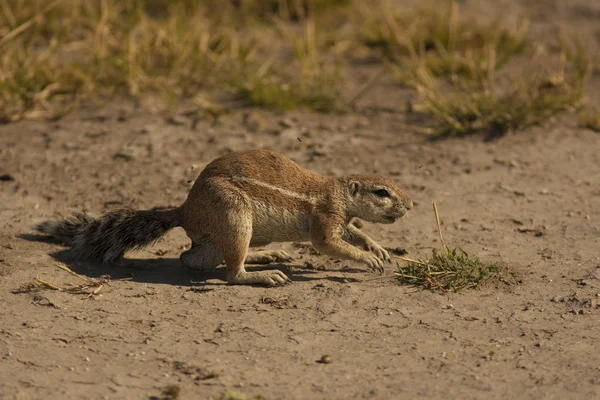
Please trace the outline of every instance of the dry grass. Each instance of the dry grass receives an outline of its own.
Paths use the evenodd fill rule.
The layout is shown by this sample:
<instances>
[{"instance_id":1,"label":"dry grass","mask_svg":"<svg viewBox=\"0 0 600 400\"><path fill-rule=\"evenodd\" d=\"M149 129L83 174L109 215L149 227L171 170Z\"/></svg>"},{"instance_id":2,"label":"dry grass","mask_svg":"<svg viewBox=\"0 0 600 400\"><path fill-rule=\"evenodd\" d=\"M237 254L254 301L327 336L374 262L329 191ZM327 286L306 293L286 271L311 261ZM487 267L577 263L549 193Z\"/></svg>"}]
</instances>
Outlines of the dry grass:
<instances>
[{"instance_id":1,"label":"dry grass","mask_svg":"<svg viewBox=\"0 0 600 400\"><path fill-rule=\"evenodd\" d=\"M463 15L457 2L449 1L438 7L419 7L390 13L391 5L382 0L382 7L371 9L365 7L366 20L362 30L363 41L368 45L379 50L384 59L388 60L396 78L404 84L415 89L426 111L432 115L437 123L436 133L441 136L456 136L484 132L493 135L499 135L544 121L563 111L575 112L584 100L584 86L591 64L583 47L578 42L572 43L563 35L557 35L556 45L560 46L561 54L557 57L550 54L541 46L533 43L527 38L528 20L523 20L511 29L499 22L481 26ZM525 49L536 50L536 57L519 62L518 57ZM519 71L507 77L502 70L507 64Z\"/></svg>"},{"instance_id":2,"label":"dry grass","mask_svg":"<svg viewBox=\"0 0 600 400\"><path fill-rule=\"evenodd\" d=\"M517 83L507 89L497 76L526 49L538 48L528 37L528 22L523 20L510 26L505 22L476 24L454 0L433 3L412 9L397 9L390 0L257 0L196 2L189 0L103 0L88 2L77 0L0 0L0 123L32 118L60 118L84 101L122 95L139 100L159 94L169 106L174 107L190 99L199 107L199 114L217 115L228 110L222 95L243 105L285 110L300 108L323 112L345 111L371 88L370 83L347 100L346 70L350 63L352 53L363 44L401 81L416 90L427 109L439 123L437 133L453 136L489 130L504 132L544 120L561 111L574 111L583 97L584 64L587 60L582 48L567 46L559 40L564 53L552 70L546 66L553 56L547 53L514 78Z\"/></svg>"},{"instance_id":3,"label":"dry grass","mask_svg":"<svg viewBox=\"0 0 600 400\"><path fill-rule=\"evenodd\" d=\"M505 64L514 56L524 51L528 45L526 37L528 21L524 20L518 24L516 29L510 30L500 23L501 19L489 26L480 25L462 16L458 2L449 1L437 6L424 6L390 13L391 5L384 1L374 9L365 6L364 12L368 16L362 28L362 38L365 44L380 50L382 56L404 69L414 68L415 65L424 65L436 76L446 76L463 75L473 79L486 74L490 68L496 68Z\"/></svg>"},{"instance_id":4,"label":"dry grass","mask_svg":"<svg viewBox=\"0 0 600 400\"><path fill-rule=\"evenodd\" d=\"M235 71L231 74L234 78L228 82L250 105L283 110L294 109L300 107L326 112L338 111L342 106L340 102L340 84L343 78L343 70L339 52L327 45L321 36L314 19L305 20L299 28L293 27L279 19L273 19L278 35L285 39L292 47L288 50L292 53L288 61L276 65L275 56L265 61L261 64L254 63L241 66L241 70Z\"/></svg>"},{"instance_id":5,"label":"dry grass","mask_svg":"<svg viewBox=\"0 0 600 400\"><path fill-rule=\"evenodd\" d=\"M57 262L56 267L66 272L84 282L84 283L77 285L67 283L62 285L57 284L51 281L42 279L38 275L35 280L35 281L20 288L19 292L27 292L38 289L54 290L72 294L85 294L90 298L99 294L103 287L109 284L110 280L110 276L106 275L99 278L89 278L81 275L74 272L65 265ZM119 279L122 280L130 280L130 278Z\"/></svg>"},{"instance_id":6,"label":"dry grass","mask_svg":"<svg viewBox=\"0 0 600 400\"><path fill-rule=\"evenodd\" d=\"M129 2L114 0L87 2L76 0L49 1L39 0L17 0L10 2L3 0L0 10L0 121L7 122L28 118L59 117L81 100L101 95L121 94L139 98L149 93L160 93L172 104L183 98L190 98L221 87L224 83L236 89L253 104L269 107L293 108L300 107L327 111L332 107L340 79L339 74L319 59L317 43L309 36L283 35L282 48L304 46L309 52L296 54L296 63L287 74L282 73L289 63L270 54L268 43L260 43L261 39L274 37L277 24L264 24L280 16L286 16L285 25L292 25L291 18L302 18L309 32L315 25L312 15L322 13L329 7L341 6L346 1L290 1L194 2L185 0L165 1L134 0ZM297 77L286 87L290 76ZM265 66L265 60L274 62ZM273 32L265 35L265 29Z\"/></svg>"},{"instance_id":7,"label":"dry grass","mask_svg":"<svg viewBox=\"0 0 600 400\"><path fill-rule=\"evenodd\" d=\"M600 111L596 109L582 112L580 116L582 124L582 126L588 129L592 130L596 132L600 132Z\"/></svg>"},{"instance_id":8,"label":"dry grass","mask_svg":"<svg viewBox=\"0 0 600 400\"><path fill-rule=\"evenodd\" d=\"M537 56L530 60L526 67L518 67L518 75L502 80L498 79L495 67L490 69L486 75L477 79L463 78L456 78L450 88L442 90L430 69L423 65L416 69L408 82L417 92L426 109L437 122L436 133L441 136L460 136L468 134L484 132L492 136L498 136L512 130L518 130L533 124L539 124L564 111L575 113L584 103L584 88L590 65L582 45L563 42L560 56L555 61L550 57ZM494 65L491 59L487 65Z\"/></svg>"},{"instance_id":9,"label":"dry grass","mask_svg":"<svg viewBox=\"0 0 600 400\"><path fill-rule=\"evenodd\" d=\"M314 15L319 15L334 7L338 7L345 6L351 3L351 0L243 0L229 3L227 6L233 7L237 9L238 14L245 18L249 17L261 21L267 21L274 16L285 20L294 21L300 21ZM227 3L220 0L214 0L210 2L212 6L219 4Z\"/></svg>"}]
</instances>

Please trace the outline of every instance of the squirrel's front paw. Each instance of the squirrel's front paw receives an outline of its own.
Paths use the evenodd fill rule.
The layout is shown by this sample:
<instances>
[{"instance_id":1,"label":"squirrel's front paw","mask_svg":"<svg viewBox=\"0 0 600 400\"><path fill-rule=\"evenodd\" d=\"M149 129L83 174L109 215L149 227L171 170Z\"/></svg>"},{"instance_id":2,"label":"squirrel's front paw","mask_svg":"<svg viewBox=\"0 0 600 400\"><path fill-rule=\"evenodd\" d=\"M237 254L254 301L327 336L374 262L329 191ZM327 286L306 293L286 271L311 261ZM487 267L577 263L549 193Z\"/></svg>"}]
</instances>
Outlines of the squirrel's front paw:
<instances>
[{"instance_id":1,"label":"squirrel's front paw","mask_svg":"<svg viewBox=\"0 0 600 400\"><path fill-rule=\"evenodd\" d=\"M371 241L366 244L366 249L371 252L380 259L391 263L391 258L387 250L386 250L381 246L375 242Z\"/></svg>"},{"instance_id":2,"label":"squirrel's front paw","mask_svg":"<svg viewBox=\"0 0 600 400\"><path fill-rule=\"evenodd\" d=\"M377 272L383 273L384 271L383 265L384 261L382 259L371 253L365 253L362 258L362 262L363 262L374 272L379 271Z\"/></svg>"}]
</instances>

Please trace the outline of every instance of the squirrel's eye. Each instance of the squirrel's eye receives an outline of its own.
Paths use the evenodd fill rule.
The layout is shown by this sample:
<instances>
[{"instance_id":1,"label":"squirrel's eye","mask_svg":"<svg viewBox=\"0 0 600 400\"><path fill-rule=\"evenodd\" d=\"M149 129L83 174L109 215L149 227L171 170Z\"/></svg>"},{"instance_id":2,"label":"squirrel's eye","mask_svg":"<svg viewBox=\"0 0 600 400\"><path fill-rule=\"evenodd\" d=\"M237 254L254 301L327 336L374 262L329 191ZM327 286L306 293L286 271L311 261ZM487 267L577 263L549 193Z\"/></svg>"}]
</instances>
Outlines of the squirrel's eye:
<instances>
[{"instance_id":1,"label":"squirrel's eye","mask_svg":"<svg viewBox=\"0 0 600 400\"><path fill-rule=\"evenodd\" d=\"M374 192L375 194L381 197L390 197L390 193L385 189L379 189Z\"/></svg>"}]
</instances>

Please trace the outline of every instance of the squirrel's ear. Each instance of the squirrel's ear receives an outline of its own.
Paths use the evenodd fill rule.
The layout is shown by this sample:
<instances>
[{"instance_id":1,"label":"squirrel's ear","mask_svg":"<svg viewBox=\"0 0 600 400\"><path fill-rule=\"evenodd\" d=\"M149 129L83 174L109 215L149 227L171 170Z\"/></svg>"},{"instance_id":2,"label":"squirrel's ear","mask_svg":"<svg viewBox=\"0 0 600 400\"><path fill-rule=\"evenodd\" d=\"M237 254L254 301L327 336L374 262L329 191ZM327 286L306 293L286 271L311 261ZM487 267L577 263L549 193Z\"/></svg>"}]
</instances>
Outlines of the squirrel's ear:
<instances>
[{"instance_id":1,"label":"squirrel's ear","mask_svg":"<svg viewBox=\"0 0 600 400\"><path fill-rule=\"evenodd\" d=\"M351 181L349 184L349 190L352 197L356 196L357 192L358 194L359 187L359 183L356 181Z\"/></svg>"}]
</instances>

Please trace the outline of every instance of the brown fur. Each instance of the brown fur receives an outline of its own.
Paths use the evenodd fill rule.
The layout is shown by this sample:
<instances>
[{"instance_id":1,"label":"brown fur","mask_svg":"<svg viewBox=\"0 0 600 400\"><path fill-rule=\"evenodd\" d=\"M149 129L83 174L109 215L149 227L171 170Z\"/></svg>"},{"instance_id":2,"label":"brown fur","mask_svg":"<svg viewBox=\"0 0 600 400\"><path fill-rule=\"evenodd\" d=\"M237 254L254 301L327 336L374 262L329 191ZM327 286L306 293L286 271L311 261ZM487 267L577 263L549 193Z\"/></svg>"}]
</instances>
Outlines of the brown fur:
<instances>
[{"instance_id":1,"label":"brown fur","mask_svg":"<svg viewBox=\"0 0 600 400\"><path fill-rule=\"evenodd\" d=\"M246 272L244 263L279 261L290 259L284 252L267 252L248 254L249 248L276 242L310 240L318 251L330 256L362 262L374 270L382 270L384 261L390 261L389 253L350 222L356 218L376 223L391 223L403 217L412 207L412 202L400 188L390 180L377 175L349 175L341 178L321 176L304 169L285 156L268 150L253 150L228 154L213 161L201 172L184 203L177 209L169 211L138 211L131 214L116 214L111 218L104 216L97 220L85 218L59 222L47 222L38 226L43 231L58 237L71 236L83 255L93 255L106 261L122 256L125 250L149 244L174 226L182 226L192 241L192 248L181 255L182 264L191 269L212 270L224 261L227 267L227 279L229 283L279 285L290 281L281 271ZM151 232L144 227L144 221L153 227ZM127 240L117 235L126 234L132 236Z\"/></svg>"}]
</instances>

